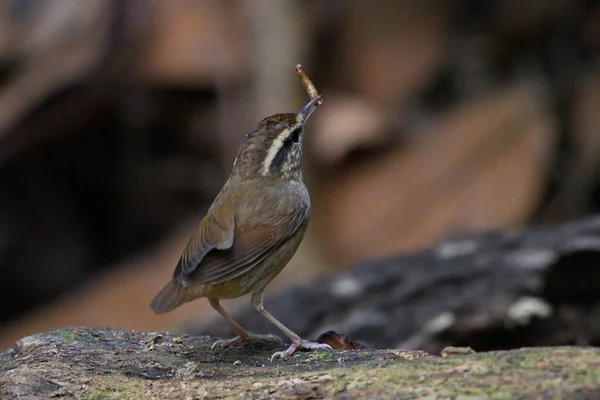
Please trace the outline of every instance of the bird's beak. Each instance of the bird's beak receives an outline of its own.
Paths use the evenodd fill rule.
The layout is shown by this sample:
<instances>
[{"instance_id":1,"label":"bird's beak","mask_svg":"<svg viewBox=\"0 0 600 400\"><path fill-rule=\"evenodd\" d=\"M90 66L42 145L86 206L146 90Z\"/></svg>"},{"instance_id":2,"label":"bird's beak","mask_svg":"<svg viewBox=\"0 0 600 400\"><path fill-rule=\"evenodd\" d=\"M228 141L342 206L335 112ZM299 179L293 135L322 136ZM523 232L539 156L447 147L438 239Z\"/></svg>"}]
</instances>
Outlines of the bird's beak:
<instances>
[{"instance_id":1,"label":"bird's beak","mask_svg":"<svg viewBox=\"0 0 600 400\"><path fill-rule=\"evenodd\" d=\"M298 113L301 119L301 123L303 124L307 121L310 116L322 103L322 96L320 95L313 99L302 108Z\"/></svg>"}]
</instances>

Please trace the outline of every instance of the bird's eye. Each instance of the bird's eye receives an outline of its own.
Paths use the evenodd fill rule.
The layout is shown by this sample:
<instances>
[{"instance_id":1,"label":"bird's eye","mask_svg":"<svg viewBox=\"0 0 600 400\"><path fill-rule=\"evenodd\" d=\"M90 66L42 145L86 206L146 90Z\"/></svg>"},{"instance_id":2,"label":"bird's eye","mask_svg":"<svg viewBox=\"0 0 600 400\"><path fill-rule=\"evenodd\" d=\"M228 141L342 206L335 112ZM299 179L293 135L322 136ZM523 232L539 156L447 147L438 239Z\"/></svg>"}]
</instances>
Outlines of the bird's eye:
<instances>
[{"instance_id":1,"label":"bird's eye","mask_svg":"<svg viewBox=\"0 0 600 400\"><path fill-rule=\"evenodd\" d=\"M300 135L301 131L301 128L297 128L291 132L290 137L290 138L293 143L297 143L299 140Z\"/></svg>"}]
</instances>

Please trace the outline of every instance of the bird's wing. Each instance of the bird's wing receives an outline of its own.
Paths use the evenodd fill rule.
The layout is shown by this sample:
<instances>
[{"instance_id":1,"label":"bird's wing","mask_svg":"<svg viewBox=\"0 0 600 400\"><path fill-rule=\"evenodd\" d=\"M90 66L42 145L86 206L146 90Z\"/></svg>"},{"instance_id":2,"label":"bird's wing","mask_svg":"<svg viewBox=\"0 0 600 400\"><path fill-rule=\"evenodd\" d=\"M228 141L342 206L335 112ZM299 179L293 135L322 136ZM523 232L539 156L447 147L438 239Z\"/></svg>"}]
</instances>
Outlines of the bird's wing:
<instances>
[{"instance_id":1,"label":"bird's wing","mask_svg":"<svg viewBox=\"0 0 600 400\"><path fill-rule=\"evenodd\" d=\"M207 216L200 224L193 236L192 236L183 252L176 269L176 274L179 272L184 275L188 275L197 269L198 265L209 252L215 249L220 250L225 250L232 247L234 239L235 222L233 216L225 221L221 222Z\"/></svg>"},{"instance_id":2,"label":"bird's wing","mask_svg":"<svg viewBox=\"0 0 600 400\"><path fill-rule=\"evenodd\" d=\"M273 210L264 213L264 218L252 218L250 223L240 226L235 226L231 234L224 232L210 223L203 224L190 241L175 271L175 280L186 286L201 283L207 283L218 284L241 275L261 262L267 256L288 240L306 220L310 206L299 204L295 207L278 213ZM218 247L212 243L221 243Z\"/></svg>"}]
</instances>

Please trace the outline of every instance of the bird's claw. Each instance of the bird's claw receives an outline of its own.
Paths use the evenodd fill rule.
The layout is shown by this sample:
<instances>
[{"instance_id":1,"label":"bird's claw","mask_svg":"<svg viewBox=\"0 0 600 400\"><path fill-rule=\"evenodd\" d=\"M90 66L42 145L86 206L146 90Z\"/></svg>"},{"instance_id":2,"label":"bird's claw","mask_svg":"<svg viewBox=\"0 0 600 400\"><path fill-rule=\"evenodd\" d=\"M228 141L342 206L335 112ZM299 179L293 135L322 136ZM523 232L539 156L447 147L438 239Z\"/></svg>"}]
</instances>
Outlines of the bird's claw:
<instances>
[{"instance_id":1,"label":"bird's claw","mask_svg":"<svg viewBox=\"0 0 600 400\"><path fill-rule=\"evenodd\" d=\"M326 349L332 349L330 345L320 343L312 342L305 340L301 340L301 341L293 343L289 348L283 351L279 351L274 353L271 357L271 363L275 358L279 357L283 359L292 355L298 350L303 350Z\"/></svg>"},{"instance_id":2,"label":"bird's claw","mask_svg":"<svg viewBox=\"0 0 600 400\"><path fill-rule=\"evenodd\" d=\"M215 350L213 349L218 345L220 345L222 347L226 347L230 345L238 342L242 340L239 336L236 336L235 338L227 340L218 340L213 343L211 347L211 350Z\"/></svg>"}]
</instances>

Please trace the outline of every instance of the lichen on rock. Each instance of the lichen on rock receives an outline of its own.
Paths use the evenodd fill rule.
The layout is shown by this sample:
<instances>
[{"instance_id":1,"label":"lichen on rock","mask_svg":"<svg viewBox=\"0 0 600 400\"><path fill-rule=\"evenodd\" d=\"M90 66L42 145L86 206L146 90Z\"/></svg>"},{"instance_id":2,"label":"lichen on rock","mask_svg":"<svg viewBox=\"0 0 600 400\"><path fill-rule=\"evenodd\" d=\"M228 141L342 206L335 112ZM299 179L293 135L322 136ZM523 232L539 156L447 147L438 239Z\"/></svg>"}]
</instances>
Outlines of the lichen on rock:
<instances>
[{"instance_id":1,"label":"lichen on rock","mask_svg":"<svg viewBox=\"0 0 600 400\"><path fill-rule=\"evenodd\" d=\"M554 398L558 395L600 396L600 349L588 347L535 348L481 353L451 352L444 358L417 351L393 349L387 350L344 350L301 352L288 359L270 362L269 357L278 346L267 343L249 343L225 349L211 350L210 345L215 339L210 337L149 333L107 328L71 328L34 335L20 340L14 347L0 355L0 398L5 399L99 399L154 399L167 398L190 399L297 399L320 398L420 398L430 396L445 398L462 395L477 398Z\"/></svg>"}]
</instances>

